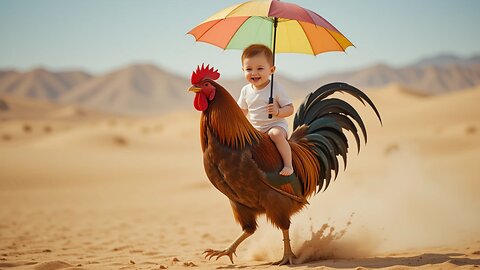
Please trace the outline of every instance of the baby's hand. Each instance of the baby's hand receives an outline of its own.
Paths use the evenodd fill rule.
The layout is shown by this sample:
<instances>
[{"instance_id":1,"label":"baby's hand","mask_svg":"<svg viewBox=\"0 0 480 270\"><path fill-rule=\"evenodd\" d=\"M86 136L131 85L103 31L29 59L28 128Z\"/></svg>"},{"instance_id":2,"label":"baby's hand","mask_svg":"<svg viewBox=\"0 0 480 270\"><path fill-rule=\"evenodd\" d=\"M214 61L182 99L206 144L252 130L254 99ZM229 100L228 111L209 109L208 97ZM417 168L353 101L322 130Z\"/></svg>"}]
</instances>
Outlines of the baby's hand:
<instances>
[{"instance_id":1,"label":"baby's hand","mask_svg":"<svg viewBox=\"0 0 480 270\"><path fill-rule=\"evenodd\" d=\"M277 104L275 103L271 104L268 104L267 108L267 112L270 114L275 115L273 116L278 116L279 112L279 108Z\"/></svg>"}]
</instances>

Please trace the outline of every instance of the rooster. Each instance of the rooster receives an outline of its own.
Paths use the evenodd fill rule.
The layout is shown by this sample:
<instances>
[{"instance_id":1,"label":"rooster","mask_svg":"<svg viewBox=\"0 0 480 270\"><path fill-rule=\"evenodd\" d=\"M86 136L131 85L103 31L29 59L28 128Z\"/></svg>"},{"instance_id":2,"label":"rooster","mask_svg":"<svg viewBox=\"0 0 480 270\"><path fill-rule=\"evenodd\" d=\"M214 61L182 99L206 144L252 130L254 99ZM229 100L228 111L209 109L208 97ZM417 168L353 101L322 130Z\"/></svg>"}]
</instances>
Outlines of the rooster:
<instances>
[{"instance_id":1,"label":"rooster","mask_svg":"<svg viewBox=\"0 0 480 270\"><path fill-rule=\"evenodd\" d=\"M346 102L337 98L328 98L332 93L343 92L352 95L363 103L368 102L381 123L381 119L378 111L370 99L358 89L345 83L333 83L325 85L308 95L295 114L293 132L289 139L289 143L292 150L292 159L295 173L290 176L280 176L279 172L283 166L281 157L268 135L256 130L248 121L234 99L225 88L215 82L220 76L217 69L202 64L192 74L191 79L192 87L188 90L195 93L194 107L201 112L200 128L201 142L205 172L213 186L229 198L235 220L242 226L243 233L229 246L222 250L207 249L204 253L206 258L228 256L233 265L233 255L240 244L257 230L257 216L264 214L269 221L283 232L284 256L273 265L294 264L296 258L290 244L289 230L291 222L289 218L308 204L307 199L322 190L327 188L332 178L332 171L337 177L339 166L337 156L341 156L345 168L347 161L348 142L343 130L348 130L353 134L360 151L360 137L357 132L356 122L361 130L366 143L367 136L364 124L356 110Z\"/></svg>"}]
</instances>

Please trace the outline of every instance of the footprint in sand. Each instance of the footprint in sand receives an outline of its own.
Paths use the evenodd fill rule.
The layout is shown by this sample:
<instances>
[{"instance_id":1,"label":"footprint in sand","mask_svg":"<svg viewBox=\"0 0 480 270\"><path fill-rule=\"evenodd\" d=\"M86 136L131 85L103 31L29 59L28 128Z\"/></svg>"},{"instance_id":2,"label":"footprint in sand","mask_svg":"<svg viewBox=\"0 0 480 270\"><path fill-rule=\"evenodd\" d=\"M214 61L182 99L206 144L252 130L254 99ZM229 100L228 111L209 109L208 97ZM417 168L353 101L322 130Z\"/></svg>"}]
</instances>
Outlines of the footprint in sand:
<instances>
[{"instance_id":1,"label":"footprint in sand","mask_svg":"<svg viewBox=\"0 0 480 270\"><path fill-rule=\"evenodd\" d=\"M57 269L61 269L69 267L74 267L74 265L61 261L50 261L48 262L43 262L36 265L35 265L34 269L37 270L48 270Z\"/></svg>"},{"instance_id":2,"label":"footprint in sand","mask_svg":"<svg viewBox=\"0 0 480 270\"><path fill-rule=\"evenodd\" d=\"M150 256L154 256L159 254L159 252L155 251L148 251L150 252L145 252L144 255Z\"/></svg>"},{"instance_id":3,"label":"footprint in sand","mask_svg":"<svg viewBox=\"0 0 480 270\"><path fill-rule=\"evenodd\" d=\"M131 248L131 246L118 246L120 247L116 247L111 250L114 251L120 251L124 250L128 248Z\"/></svg>"},{"instance_id":4,"label":"footprint in sand","mask_svg":"<svg viewBox=\"0 0 480 270\"><path fill-rule=\"evenodd\" d=\"M202 238L206 240L208 240L215 241L215 237L208 233L206 233L202 235Z\"/></svg>"}]
</instances>

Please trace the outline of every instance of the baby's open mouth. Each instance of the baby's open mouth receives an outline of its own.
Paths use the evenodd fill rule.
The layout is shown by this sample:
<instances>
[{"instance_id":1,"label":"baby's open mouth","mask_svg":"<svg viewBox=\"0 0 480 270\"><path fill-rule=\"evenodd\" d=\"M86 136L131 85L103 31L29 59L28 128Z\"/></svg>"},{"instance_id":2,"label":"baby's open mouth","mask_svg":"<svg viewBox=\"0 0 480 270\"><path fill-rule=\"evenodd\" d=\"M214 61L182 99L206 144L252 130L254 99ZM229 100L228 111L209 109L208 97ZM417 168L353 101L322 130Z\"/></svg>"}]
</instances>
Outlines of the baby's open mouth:
<instances>
[{"instance_id":1,"label":"baby's open mouth","mask_svg":"<svg viewBox=\"0 0 480 270\"><path fill-rule=\"evenodd\" d=\"M260 77L251 77L251 80L254 82L258 82L260 79Z\"/></svg>"}]
</instances>

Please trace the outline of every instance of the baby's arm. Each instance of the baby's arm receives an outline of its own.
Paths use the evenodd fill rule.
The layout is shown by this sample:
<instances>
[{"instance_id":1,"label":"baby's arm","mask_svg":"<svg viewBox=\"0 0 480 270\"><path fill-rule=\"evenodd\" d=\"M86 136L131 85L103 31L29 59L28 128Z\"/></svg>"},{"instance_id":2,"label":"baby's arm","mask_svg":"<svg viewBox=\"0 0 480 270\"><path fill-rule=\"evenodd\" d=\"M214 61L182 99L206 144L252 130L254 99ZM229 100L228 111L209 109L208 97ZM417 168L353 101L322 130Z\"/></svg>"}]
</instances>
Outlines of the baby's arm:
<instances>
[{"instance_id":1,"label":"baby's arm","mask_svg":"<svg viewBox=\"0 0 480 270\"><path fill-rule=\"evenodd\" d=\"M288 104L282 107L279 107L275 102L272 104L268 104L267 111L270 114L275 115L273 116L284 118L289 116L293 114L294 112L294 108L293 104Z\"/></svg>"}]
</instances>

